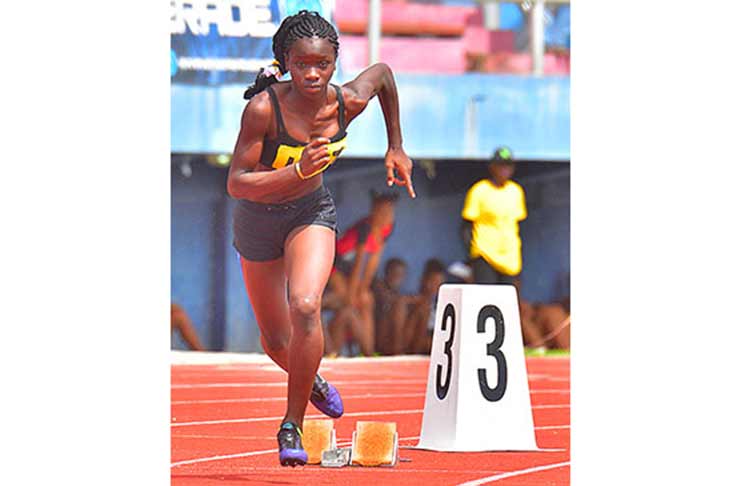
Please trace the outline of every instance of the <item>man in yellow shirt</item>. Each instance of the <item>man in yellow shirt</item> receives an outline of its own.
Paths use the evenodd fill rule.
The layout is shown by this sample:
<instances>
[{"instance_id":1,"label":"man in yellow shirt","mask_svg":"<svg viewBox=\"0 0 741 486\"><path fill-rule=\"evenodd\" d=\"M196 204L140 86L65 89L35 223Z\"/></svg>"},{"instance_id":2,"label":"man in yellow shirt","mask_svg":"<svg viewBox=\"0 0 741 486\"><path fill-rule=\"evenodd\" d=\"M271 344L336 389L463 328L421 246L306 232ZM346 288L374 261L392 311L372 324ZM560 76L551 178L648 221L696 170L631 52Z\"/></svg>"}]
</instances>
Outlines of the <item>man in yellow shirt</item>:
<instances>
[{"instance_id":1,"label":"man in yellow shirt","mask_svg":"<svg viewBox=\"0 0 741 486\"><path fill-rule=\"evenodd\" d=\"M469 246L474 282L480 284L507 283L519 286L519 277L522 267L521 244L519 233L519 222L525 219L527 215L524 191L520 185L510 179L514 172L514 160L511 151L506 147L499 147L495 152L488 168L491 177L479 181L472 186L467 193L462 214L464 221L464 232L470 240Z\"/></svg>"}]
</instances>

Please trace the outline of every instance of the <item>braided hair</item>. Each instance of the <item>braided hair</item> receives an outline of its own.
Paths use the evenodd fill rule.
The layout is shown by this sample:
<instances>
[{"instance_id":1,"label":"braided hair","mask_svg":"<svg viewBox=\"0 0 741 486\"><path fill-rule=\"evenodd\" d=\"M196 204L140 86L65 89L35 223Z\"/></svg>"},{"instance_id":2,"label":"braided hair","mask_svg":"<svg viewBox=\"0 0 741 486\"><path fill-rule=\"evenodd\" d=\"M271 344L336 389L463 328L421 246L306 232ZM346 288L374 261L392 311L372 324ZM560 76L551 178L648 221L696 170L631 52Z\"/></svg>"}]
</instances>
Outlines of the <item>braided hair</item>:
<instances>
[{"instance_id":1,"label":"braided hair","mask_svg":"<svg viewBox=\"0 0 741 486\"><path fill-rule=\"evenodd\" d=\"M376 191L375 189L371 189L370 192L371 202L373 205L387 202L394 203L398 200L399 194L395 192L389 191Z\"/></svg>"},{"instance_id":2,"label":"braided hair","mask_svg":"<svg viewBox=\"0 0 741 486\"><path fill-rule=\"evenodd\" d=\"M326 38L334 48L335 56L337 56L339 48L338 34L332 25L317 12L313 11L301 10L296 14L285 18L273 37L272 49L275 57L273 64L269 69L261 68L254 82L244 93L244 99L250 99L270 85L278 82L278 73L282 75L288 72L285 56L295 42L302 38Z\"/></svg>"}]
</instances>

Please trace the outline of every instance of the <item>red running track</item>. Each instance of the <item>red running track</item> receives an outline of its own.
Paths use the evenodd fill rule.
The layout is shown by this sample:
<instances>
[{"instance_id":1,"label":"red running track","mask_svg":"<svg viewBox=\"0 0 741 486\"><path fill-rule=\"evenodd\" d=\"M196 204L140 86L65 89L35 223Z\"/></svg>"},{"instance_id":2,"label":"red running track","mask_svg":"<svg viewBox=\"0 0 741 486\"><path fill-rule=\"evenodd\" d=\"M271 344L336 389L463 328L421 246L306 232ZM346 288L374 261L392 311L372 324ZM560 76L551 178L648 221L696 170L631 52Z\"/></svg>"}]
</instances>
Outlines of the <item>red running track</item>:
<instances>
[{"instance_id":1,"label":"red running track","mask_svg":"<svg viewBox=\"0 0 741 486\"><path fill-rule=\"evenodd\" d=\"M403 461L393 468L368 468L350 467L331 469L314 466L287 468L279 466L275 436L285 408L286 374L268 361L216 365L173 365L171 399L171 484L175 486L240 485L372 485L377 486L422 484L426 486L495 484L502 486L527 485L568 485L570 480L570 362L568 357L553 358L527 358L527 364L537 442L541 449L561 449L547 452L445 453L402 448L399 454ZM335 422L338 446L348 446L357 420L396 421L401 447L416 445L420 431L429 359L421 357L349 359L323 360L320 372L341 391L346 414ZM306 418L325 418L310 404Z\"/></svg>"}]
</instances>

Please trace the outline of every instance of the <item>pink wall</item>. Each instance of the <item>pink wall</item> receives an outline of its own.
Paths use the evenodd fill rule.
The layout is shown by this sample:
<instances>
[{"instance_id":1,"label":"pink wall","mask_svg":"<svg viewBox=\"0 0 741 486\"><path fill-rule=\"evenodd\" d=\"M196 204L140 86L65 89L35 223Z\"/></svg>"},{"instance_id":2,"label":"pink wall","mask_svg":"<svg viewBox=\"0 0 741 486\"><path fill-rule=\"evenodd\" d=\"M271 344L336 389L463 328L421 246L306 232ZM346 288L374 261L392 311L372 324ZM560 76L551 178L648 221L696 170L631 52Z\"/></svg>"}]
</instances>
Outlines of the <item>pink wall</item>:
<instances>
[{"instance_id":1,"label":"pink wall","mask_svg":"<svg viewBox=\"0 0 741 486\"><path fill-rule=\"evenodd\" d=\"M479 12L477 7L435 5L414 3L384 1L382 9L382 33L387 34L406 34L456 36L462 35L469 18ZM368 16L368 0L337 0L334 18L341 32L353 34L362 34L366 31Z\"/></svg>"},{"instance_id":2,"label":"pink wall","mask_svg":"<svg viewBox=\"0 0 741 486\"><path fill-rule=\"evenodd\" d=\"M380 51L381 60L390 65L392 69L399 72L414 73L442 73L457 74L465 72L466 65L465 48L465 40L461 37L449 38L382 37ZM367 40L364 36L346 35L342 34L340 38L340 56L342 68L348 72L357 72L368 65L368 53Z\"/></svg>"}]
</instances>

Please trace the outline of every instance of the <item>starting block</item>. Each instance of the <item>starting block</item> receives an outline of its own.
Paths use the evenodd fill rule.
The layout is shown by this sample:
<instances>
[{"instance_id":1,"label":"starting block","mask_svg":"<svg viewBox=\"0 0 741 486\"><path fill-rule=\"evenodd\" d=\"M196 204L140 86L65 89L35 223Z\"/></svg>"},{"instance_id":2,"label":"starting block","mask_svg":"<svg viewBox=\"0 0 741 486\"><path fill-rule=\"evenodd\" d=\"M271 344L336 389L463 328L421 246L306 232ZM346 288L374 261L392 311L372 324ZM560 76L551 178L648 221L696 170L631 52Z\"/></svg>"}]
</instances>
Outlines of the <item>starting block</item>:
<instances>
[{"instance_id":1,"label":"starting block","mask_svg":"<svg viewBox=\"0 0 741 486\"><path fill-rule=\"evenodd\" d=\"M352 438L351 465L368 466L384 466L391 467L396 465L398 461L398 435L395 422L380 422L358 421Z\"/></svg>"},{"instance_id":2,"label":"starting block","mask_svg":"<svg viewBox=\"0 0 741 486\"><path fill-rule=\"evenodd\" d=\"M307 464L321 464L324 452L336 449L336 438L333 420L329 419L321 420L305 420L303 430L302 443L308 456Z\"/></svg>"}]
</instances>

